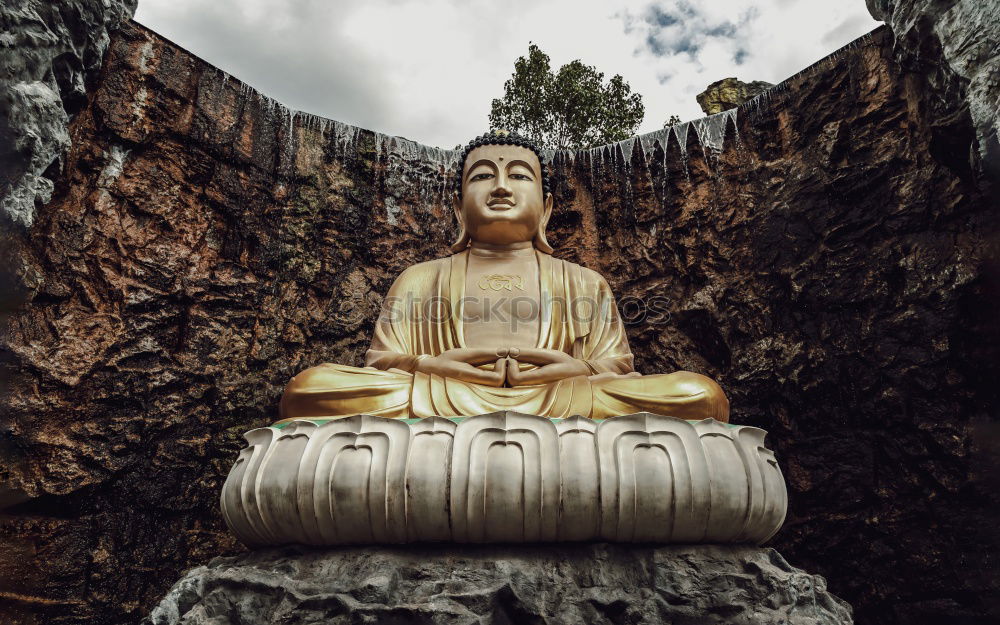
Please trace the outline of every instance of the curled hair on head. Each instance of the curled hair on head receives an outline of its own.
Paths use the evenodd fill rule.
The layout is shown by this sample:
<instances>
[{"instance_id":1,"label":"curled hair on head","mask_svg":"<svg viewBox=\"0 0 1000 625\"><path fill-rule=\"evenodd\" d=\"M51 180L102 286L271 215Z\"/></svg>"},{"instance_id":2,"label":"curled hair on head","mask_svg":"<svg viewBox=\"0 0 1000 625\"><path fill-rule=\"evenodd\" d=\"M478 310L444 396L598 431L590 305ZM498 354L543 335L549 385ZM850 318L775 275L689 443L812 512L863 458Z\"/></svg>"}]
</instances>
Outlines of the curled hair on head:
<instances>
[{"instance_id":1,"label":"curled hair on head","mask_svg":"<svg viewBox=\"0 0 1000 625\"><path fill-rule=\"evenodd\" d=\"M551 193L548 168L541 149L535 142L526 137L503 130L492 130L470 141L463 150L458 162L455 176L456 192L460 201L462 197L462 183L465 163L469 154L473 149L487 145L513 145L530 149L539 160L543 199ZM552 253L553 249L547 241L544 232L546 224L542 223L533 243L537 249L548 254ZM462 224L458 238L451 248L456 253L465 249L470 244L470 239Z\"/></svg>"},{"instance_id":2,"label":"curled hair on head","mask_svg":"<svg viewBox=\"0 0 1000 625\"><path fill-rule=\"evenodd\" d=\"M473 149L487 145L513 145L530 149L537 157L540 164L543 193L543 197L551 192L548 174L548 169L541 148L530 139L520 135L501 130L492 130L471 140L464 148L458 162L456 174L456 190L461 200L462 186L462 177L466 160L469 154Z\"/></svg>"}]
</instances>

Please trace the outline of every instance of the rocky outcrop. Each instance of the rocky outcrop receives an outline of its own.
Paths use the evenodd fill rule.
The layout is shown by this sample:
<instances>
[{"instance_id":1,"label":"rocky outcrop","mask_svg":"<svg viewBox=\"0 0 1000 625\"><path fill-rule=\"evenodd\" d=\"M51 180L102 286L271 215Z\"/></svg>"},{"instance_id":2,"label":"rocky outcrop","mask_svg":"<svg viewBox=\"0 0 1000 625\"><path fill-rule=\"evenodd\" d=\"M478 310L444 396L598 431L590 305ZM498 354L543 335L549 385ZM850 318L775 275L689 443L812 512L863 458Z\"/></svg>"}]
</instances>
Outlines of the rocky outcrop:
<instances>
[{"instance_id":1,"label":"rocky outcrop","mask_svg":"<svg viewBox=\"0 0 1000 625\"><path fill-rule=\"evenodd\" d=\"M997 214L984 198L975 162L976 130L961 101L936 92L928 77L898 64L889 32L881 30L769 91L764 101L622 144L553 159L556 207L549 233L557 255L601 271L619 298L640 372L695 370L719 380L731 398L733 422L765 428L789 487L789 517L772 543L794 563L827 578L833 591L853 604L859 622L891 625L985 620L998 587L992 564L996 466L990 447L999 375L995 322L997 274L992 258ZM0 256L23 300L0 336L0 365L9 385L0 414L0 483L24 500L0 515L0 610L8 623L135 623L185 570L240 549L218 515L218 495L246 431L273 421L283 384L296 372L324 361L360 365L382 296L397 273L412 263L444 255L455 234L448 203L452 154L305 115L296 115L146 29L133 25L116 33L95 87L71 126L72 145L52 198L28 230L0 233ZM664 309L643 308L655 296Z\"/></svg>"},{"instance_id":2,"label":"rocky outcrop","mask_svg":"<svg viewBox=\"0 0 1000 625\"><path fill-rule=\"evenodd\" d=\"M568 546L479 547L431 546L408 548L358 548L327 551L272 550L220 559L187 572L143 622L147 625L206 625L220 623L281 623L287 625L358 623L462 624L499 623L578 624L619 623L724 625L846 625L853 622L849 605L827 592L825 580L792 567L773 549L712 546L640 547L599 544Z\"/></svg>"},{"instance_id":3,"label":"rocky outcrop","mask_svg":"<svg viewBox=\"0 0 1000 625\"><path fill-rule=\"evenodd\" d=\"M905 66L927 77L944 102L963 97L977 130L979 152L983 164L994 178L1000 178L1000 144L997 137L1000 132L1000 54L996 51L1000 37L1000 11L995 3L976 0L866 0L869 11L876 19L885 21L895 35L897 60Z\"/></svg>"},{"instance_id":4,"label":"rocky outcrop","mask_svg":"<svg viewBox=\"0 0 1000 625\"><path fill-rule=\"evenodd\" d=\"M5 227L4 220L30 227L34 217L36 203L44 204L50 200L54 183L69 144L69 120L86 103L86 86L96 75L109 42L109 34L135 13L137 0L62 0L55 2L40 0L19 0L0 5L0 29L4 33L0 43L0 226Z\"/></svg>"},{"instance_id":5,"label":"rocky outcrop","mask_svg":"<svg viewBox=\"0 0 1000 625\"><path fill-rule=\"evenodd\" d=\"M704 91L696 96L696 100L706 115L713 115L728 110L734 109L772 87L773 84L763 81L754 81L747 83L741 81L734 77L728 77L710 84Z\"/></svg>"}]
</instances>

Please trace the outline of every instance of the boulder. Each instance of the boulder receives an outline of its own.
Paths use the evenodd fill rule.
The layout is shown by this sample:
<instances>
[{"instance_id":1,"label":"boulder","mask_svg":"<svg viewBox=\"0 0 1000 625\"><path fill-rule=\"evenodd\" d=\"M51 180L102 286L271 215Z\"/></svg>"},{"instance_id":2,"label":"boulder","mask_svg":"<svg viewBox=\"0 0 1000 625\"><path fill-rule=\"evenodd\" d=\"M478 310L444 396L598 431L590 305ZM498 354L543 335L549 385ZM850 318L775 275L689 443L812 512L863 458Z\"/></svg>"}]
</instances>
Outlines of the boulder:
<instances>
[{"instance_id":1,"label":"boulder","mask_svg":"<svg viewBox=\"0 0 1000 625\"><path fill-rule=\"evenodd\" d=\"M764 81L743 82L734 77L728 77L711 84L701 93L696 96L697 101L707 116L733 109L750 100L775 85Z\"/></svg>"},{"instance_id":2,"label":"boulder","mask_svg":"<svg viewBox=\"0 0 1000 625\"><path fill-rule=\"evenodd\" d=\"M530 624L585 623L699 625L845 625L853 623L850 606L827 591L825 579L793 567L774 549L739 546L678 546L666 547L589 544L570 546L416 546L408 548L364 547L311 552L296 548L260 551L235 557L222 557L186 572L142 623L146 625L216 625L242 623L296 625L356 623L459 624L507 623Z\"/></svg>"}]
</instances>

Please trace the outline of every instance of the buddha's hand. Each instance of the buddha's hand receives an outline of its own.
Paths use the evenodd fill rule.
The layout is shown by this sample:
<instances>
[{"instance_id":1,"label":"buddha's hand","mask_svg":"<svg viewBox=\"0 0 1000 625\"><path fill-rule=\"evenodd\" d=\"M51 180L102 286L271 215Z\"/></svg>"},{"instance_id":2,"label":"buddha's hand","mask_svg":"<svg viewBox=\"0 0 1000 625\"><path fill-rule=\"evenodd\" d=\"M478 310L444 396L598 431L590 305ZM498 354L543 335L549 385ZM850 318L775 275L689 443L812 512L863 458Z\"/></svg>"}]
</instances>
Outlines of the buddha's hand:
<instances>
[{"instance_id":1,"label":"buddha's hand","mask_svg":"<svg viewBox=\"0 0 1000 625\"><path fill-rule=\"evenodd\" d=\"M445 351L436 356L430 356L419 359L416 365L416 371L428 374L491 386L498 387L503 386L506 376L505 350L502 357L496 349L464 348L456 348ZM482 369L477 366L489 363L496 363L493 370Z\"/></svg>"},{"instance_id":2,"label":"buddha's hand","mask_svg":"<svg viewBox=\"0 0 1000 625\"><path fill-rule=\"evenodd\" d=\"M536 348L511 348L508 357L510 361L507 367L506 378L508 386L523 386L544 384L578 376L588 376L592 373L589 366L583 361L575 358L562 351ZM529 371L520 372L517 362L524 362L537 365L537 368Z\"/></svg>"}]
</instances>

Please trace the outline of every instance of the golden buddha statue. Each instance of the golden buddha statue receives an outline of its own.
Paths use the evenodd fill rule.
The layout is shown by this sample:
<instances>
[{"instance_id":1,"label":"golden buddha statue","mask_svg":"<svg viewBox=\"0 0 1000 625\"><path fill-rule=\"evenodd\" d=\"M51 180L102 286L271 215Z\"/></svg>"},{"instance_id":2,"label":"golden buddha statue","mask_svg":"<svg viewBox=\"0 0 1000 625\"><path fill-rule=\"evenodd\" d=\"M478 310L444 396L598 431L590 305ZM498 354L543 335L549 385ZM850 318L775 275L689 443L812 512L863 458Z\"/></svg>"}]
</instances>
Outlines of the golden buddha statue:
<instances>
[{"instance_id":1,"label":"golden buddha statue","mask_svg":"<svg viewBox=\"0 0 1000 625\"><path fill-rule=\"evenodd\" d=\"M471 141L460 160L454 210L462 230L450 256L414 265L397 277L386 298L363 368L325 363L301 372L287 384L280 405L281 420L334 418L362 414L394 418L461 417L506 410L554 418L580 415L598 419L644 411L691 420L710 418L728 422L729 402L719 385L710 378L693 372L647 375L636 373L626 334L607 281L595 271L554 257L544 233L554 205L542 154L528 139L497 131Z\"/></svg>"}]
</instances>

